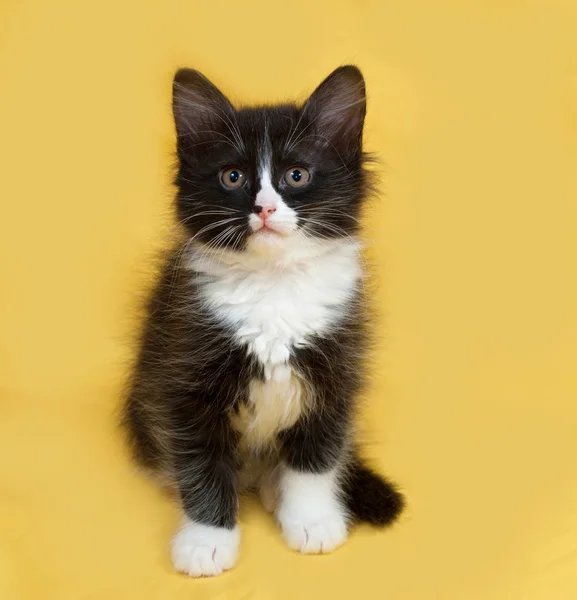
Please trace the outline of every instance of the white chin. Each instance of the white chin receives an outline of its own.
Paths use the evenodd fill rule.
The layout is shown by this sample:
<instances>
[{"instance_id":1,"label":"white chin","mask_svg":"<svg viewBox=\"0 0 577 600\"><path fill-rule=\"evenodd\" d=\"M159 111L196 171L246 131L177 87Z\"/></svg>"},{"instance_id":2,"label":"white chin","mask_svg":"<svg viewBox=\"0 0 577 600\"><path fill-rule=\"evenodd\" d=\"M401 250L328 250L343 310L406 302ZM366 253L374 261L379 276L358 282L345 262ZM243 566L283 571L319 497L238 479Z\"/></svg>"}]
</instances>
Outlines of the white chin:
<instances>
[{"instance_id":1,"label":"white chin","mask_svg":"<svg viewBox=\"0 0 577 600\"><path fill-rule=\"evenodd\" d=\"M261 230L250 236L248 243L248 249L255 252L264 253L272 253L281 251L286 247L287 241L287 237L281 234L271 231L265 231Z\"/></svg>"}]
</instances>

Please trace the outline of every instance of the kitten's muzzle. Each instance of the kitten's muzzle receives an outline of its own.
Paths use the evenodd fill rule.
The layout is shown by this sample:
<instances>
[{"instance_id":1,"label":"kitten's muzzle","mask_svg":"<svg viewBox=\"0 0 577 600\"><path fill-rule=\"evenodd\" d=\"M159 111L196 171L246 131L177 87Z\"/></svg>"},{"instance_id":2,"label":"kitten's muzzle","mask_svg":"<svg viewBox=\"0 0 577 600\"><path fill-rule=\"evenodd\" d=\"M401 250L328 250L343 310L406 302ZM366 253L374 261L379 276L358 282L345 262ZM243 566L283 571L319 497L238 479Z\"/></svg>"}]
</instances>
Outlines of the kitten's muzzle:
<instances>
[{"instance_id":1,"label":"kitten's muzzle","mask_svg":"<svg viewBox=\"0 0 577 600\"><path fill-rule=\"evenodd\" d=\"M273 214L276 212L276 207L271 204L263 206L255 205L253 209L256 214L261 218L264 224L266 224L266 220Z\"/></svg>"}]
</instances>

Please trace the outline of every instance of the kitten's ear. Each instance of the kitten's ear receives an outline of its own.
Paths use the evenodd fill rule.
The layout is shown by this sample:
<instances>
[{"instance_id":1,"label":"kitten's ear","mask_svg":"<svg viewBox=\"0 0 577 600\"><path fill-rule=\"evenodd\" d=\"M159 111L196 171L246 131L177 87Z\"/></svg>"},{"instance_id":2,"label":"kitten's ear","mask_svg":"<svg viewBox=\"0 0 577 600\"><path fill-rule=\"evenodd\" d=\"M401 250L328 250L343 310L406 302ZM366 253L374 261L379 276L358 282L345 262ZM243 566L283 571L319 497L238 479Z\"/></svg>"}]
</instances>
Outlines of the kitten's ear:
<instances>
[{"instance_id":1,"label":"kitten's ear","mask_svg":"<svg viewBox=\"0 0 577 600\"><path fill-rule=\"evenodd\" d=\"M173 112L178 136L197 135L213 130L220 130L223 126L227 128L227 123L235 111L228 99L209 80L196 70L183 68L176 72L173 83Z\"/></svg>"},{"instance_id":2,"label":"kitten's ear","mask_svg":"<svg viewBox=\"0 0 577 600\"><path fill-rule=\"evenodd\" d=\"M366 95L364 78L357 67L350 65L346 65L335 70L320 84L303 107L304 114L311 120L312 125L320 136L338 149L353 150L359 150L362 143L362 133L366 109Z\"/></svg>"}]
</instances>

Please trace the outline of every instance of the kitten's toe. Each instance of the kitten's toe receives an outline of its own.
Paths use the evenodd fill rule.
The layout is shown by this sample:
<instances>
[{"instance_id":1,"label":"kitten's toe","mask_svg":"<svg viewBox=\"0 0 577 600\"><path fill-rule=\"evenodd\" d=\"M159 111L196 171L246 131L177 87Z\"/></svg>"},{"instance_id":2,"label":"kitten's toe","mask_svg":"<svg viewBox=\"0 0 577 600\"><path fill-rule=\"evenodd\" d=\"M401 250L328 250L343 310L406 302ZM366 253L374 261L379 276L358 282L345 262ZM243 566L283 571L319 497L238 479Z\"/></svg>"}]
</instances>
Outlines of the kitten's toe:
<instances>
[{"instance_id":1,"label":"kitten's toe","mask_svg":"<svg viewBox=\"0 0 577 600\"><path fill-rule=\"evenodd\" d=\"M279 517L282 530L283 537L290 548L297 550L304 554L330 553L346 541L348 534L345 518L340 513L336 512L314 520L303 519L296 517Z\"/></svg>"},{"instance_id":2,"label":"kitten's toe","mask_svg":"<svg viewBox=\"0 0 577 600\"><path fill-rule=\"evenodd\" d=\"M172 560L175 569L194 577L212 576L219 575L224 571L233 567L237 560L240 537L238 526L233 529L209 526L187 521L173 539L172 544Z\"/></svg>"}]
</instances>

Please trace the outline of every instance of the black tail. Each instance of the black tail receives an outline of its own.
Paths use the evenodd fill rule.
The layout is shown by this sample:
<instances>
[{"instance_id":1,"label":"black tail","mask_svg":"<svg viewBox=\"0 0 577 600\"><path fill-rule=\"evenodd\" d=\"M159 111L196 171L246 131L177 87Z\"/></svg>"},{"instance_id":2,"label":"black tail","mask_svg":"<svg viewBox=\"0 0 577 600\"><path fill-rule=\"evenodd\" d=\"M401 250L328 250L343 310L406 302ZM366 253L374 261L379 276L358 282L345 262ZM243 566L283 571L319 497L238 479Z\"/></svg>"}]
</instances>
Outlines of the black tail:
<instances>
[{"instance_id":1,"label":"black tail","mask_svg":"<svg viewBox=\"0 0 577 600\"><path fill-rule=\"evenodd\" d=\"M344 488L345 502L354 519L377 526L384 526L393 522L401 513L405 505L405 500L402 494L396 489L394 485L375 473L371 469L364 465L360 459L355 457L349 471Z\"/></svg>"}]
</instances>

